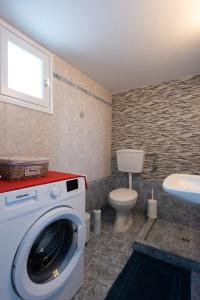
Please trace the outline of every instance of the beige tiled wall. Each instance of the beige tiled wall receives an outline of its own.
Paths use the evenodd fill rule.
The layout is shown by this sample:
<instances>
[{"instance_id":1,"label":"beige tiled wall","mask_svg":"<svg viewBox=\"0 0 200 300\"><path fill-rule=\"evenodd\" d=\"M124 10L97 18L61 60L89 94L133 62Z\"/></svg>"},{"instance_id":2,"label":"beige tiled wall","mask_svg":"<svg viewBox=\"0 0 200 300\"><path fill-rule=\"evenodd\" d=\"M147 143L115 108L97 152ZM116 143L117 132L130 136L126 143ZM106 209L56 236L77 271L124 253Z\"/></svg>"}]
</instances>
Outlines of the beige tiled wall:
<instances>
[{"instance_id":1,"label":"beige tiled wall","mask_svg":"<svg viewBox=\"0 0 200 300\"><path fill-rule=\"evenodd\" d=\"M110 175L111 137L111 125L112 111L111 106L104 103L98 100L94 97L83 92L75 86L71 86L64 81L54 78L54 111L53 115L8 104L0 103L0 139L1 143L0 150L0 155L20 155L42 157L50 157L50 169L62 171L83 173L87 175L89 180L92 180ZM68 64L58 57L54 56L54 72L79 86L80 86L111 104L112 100L111 93Z\"/></svg>"}]
</instances>

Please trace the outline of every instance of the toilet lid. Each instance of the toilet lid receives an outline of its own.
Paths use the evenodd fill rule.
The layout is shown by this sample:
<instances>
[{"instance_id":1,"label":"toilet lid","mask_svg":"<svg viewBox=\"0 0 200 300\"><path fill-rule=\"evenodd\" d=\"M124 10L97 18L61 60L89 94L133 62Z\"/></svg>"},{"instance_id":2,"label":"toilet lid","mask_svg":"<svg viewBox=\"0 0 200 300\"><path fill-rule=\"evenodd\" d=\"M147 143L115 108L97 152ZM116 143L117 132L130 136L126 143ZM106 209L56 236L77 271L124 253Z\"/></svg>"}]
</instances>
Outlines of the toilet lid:
<instances>
[{"instance_id":1,"label":"toilet lid","mask_svg":"<svg viewBox=\"0 0 200 300\"><path fill-rule=\"evenodd\" d=\"M136 191L134 190L133 190L126 188L120 188L116 189L110 192L109 197L113 200L117 201L126 202L136 200L136 199L138 195Z\"/></svg>"}]
</instances>

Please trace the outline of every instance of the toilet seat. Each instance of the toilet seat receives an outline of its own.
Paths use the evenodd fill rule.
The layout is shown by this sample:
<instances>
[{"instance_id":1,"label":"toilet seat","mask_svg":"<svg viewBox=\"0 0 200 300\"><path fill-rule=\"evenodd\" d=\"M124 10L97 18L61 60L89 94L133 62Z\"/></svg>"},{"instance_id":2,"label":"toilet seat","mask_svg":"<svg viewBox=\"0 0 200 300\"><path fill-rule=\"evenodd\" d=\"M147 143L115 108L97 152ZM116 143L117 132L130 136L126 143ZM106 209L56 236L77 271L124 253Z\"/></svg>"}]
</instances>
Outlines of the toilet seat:
<instances>
[{"instance_id":1,"label":"toilet seat","mask_svg":"<svg viewBox=\"0 0 200 300\"><path fill-rule=\"evenodd\" d=\"M137 199L138 195L138 193L134 190L126 188L117 188L119 189L115 189L110 192L109 197L112 201L121 202L121 203L123 202L124 204L129 202L133 203L133 202L135 203Z\"/></svg>"}]
</instances>

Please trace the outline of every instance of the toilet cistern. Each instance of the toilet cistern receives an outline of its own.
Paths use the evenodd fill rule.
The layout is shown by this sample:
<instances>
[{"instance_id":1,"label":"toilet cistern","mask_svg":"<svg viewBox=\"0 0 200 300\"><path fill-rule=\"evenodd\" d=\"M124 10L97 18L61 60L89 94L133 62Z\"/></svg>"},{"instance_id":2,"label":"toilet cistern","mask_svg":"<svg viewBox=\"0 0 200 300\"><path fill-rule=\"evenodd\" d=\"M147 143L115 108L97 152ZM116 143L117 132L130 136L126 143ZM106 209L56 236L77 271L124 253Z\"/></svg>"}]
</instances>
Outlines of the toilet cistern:
<instances>
[{"instance_id":1,"label":"toilet cistern","mask_svg":"<svg viewBox=\"0 0 200 300\"><path fill-rule=\"evenodd\" d=\"M132 189L132 174L135 173L141 173L143 169L144 159L144 151L142 150L126 149L122 149L124 150L117 150L117 160L118 170L123 172L127 172L129 176L129 189Z\"/></svg>"},{"instance_id":2,"label":"toilet cistern","mask_svg":"<svg viewBox=\"0 0 200 300\"><path fill-rule=\"evenodd\" d=\"M137 200L138 196L137 192L132 188L132 173L141 173L143 169L144 159L144 150L123 149L121 150L117 150L117 160L118 170L123 172L127 172L129 176L129 188L119 188L114 190L109 193L109 202L112 207L116 209L116 217L114 227L115 230L119 232L123 232L127 230L130 225L132 224L133 220L131 209L133 208Z\"/></svg>"}]
</instances>

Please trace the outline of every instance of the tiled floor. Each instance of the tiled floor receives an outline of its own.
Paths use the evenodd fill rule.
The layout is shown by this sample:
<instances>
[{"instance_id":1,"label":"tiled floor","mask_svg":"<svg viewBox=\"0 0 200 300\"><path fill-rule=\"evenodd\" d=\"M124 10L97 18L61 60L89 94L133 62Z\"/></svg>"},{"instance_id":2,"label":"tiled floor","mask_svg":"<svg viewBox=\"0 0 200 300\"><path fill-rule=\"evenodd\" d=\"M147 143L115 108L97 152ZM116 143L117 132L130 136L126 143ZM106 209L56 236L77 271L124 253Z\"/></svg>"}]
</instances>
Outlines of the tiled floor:
<instances>
[{"instance_id":1,"label":"tiled floor","mask_svg":"<svg viewBox=\"0 0 200 300\"><path fill-rule=\"evenodd\" d=\"M86 247L85 258L85 276L84 283L82 287L73 299L74 300L103 300L108 291L125 264L132 252L132 247L134 240L142 228L145 222L144 217L138 214L134 216L134 222L133 224L126 233L117 233L112 230L112 226L114 221L114 213L112 209L104 213L102 219L102 235L97 235L91 234L91 238ZM192 278L192 300L200 300L200 274L194 273L193 271ZM177 238L173 233L173 238Z\"/></svg>"},{"instance_id":2,"label":"tiled floor","mask_svg":"<svg viewBox=\"0 0 200 300\"><path fill-rule=\"evenodd\" d=\"M141 229L144 223L144 218L138 214L134 218L134 223L126 233L115 233L112 229L112 225L114 220L114 216L113 211L107 211L102 218L102 234L98 236L91 234L91 239L86 247L85 260L85 278L84 283L82 287L79 291L77 295L72 300L103 300L106 294L114 281L124 266L127 260L132 252L132 246L134 239Z\"/></svg>"}]
</instances>

